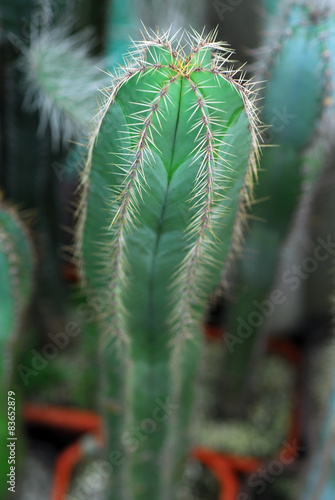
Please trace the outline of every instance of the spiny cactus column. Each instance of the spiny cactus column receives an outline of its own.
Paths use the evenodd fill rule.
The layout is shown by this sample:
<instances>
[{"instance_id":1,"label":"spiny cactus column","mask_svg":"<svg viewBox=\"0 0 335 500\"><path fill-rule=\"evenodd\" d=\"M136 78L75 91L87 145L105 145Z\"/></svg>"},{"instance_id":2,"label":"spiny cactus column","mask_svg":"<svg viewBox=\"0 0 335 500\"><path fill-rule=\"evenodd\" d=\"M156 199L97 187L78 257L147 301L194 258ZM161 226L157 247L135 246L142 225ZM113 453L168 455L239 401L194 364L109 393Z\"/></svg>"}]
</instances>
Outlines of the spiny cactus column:
<instances>
[{"instance_id":1,"label":"spiny cactus column","mask_svg":"<svg viewBox=\"0 0 335 500\"><path fill-rule=\"evenodd\" d=\"M213 36L189 35L190 54L186 56L179 42L174 49L167 35L149 36L136 47L130 58L134 62L116 79L112 88L106 90L107 97L89 149L87 164L82 177L83 191L77 231L78 249L86 280L93 293L104 293L106 298L101 345L104 370L103 407L108 438L108 458L115 467L108 499L174 499L176 482L188 451L186 435L192 406L192 387L201 341L201 324L207 300L218 284L233 242L238 243L245 201L249 199L257 155L257 122L250 85L243 86L242 79L234 80L235 73L226 66L231 53L223 44L214 42Z\"/></svg>"},{"instance_id":2,"label":"spiny cactus column","mask_svg":"<svg viewBox=\"0 0 335 500\"><path fill-rule=\"evenodd\" d=\"M0 423L1 450L0 455L0 463L2 474L0 485L0 491L4 494L8 486L6 482L9 478L5 475L9 472L8 455L8 449L5 445L8 435L7 424L8 420L7 411L7 394L9 390L16 392L15 377L15 364L18 336L24 314L31 298L33 278L32 273L32 253L25 229L12 208L4 207L1 203L0 208L0 272L1 276L0 299L0 378L1 382ZM18 401L16 397L16 414L19 414Z\"/></svg>"},{"instance_id":3,"label":"spiny cactus column","mask_svg":"<svg viewBox=\"0 0 335 500\"><path fill-rule=\"evenodd\" d=\"M305 183L313 183L316 176L305 165L312 162L306 160L306 150L310 153L317 145L320 155L314 163L318 172L322 167L322 157L327 149L326 145L331 131L329 109L334 116L332 104L334 76L332 57L333 51L334 16L327 7L321 8L316 1L300 2L283 1L283 14L276 19L276 26L271 25L271 31L259 56L260 71L258 79L267 81L263 93L264 99L263 122L269 126L267 140L268 146L264 149L258 183L255 189L255 203L251 212L250 229L247 236L244 257L239 266L237 299L231 315L229 330L232 336L228 338L229 355L227 359L227 379L233 399L240 392L247 377L246 372L249 368L254 346L271 307L276 307L276 300L286 300L279 296L272 298L270 306L262 306L263 301L268 298L275 277L281 249Z\"/></svg>"}]
</instances>

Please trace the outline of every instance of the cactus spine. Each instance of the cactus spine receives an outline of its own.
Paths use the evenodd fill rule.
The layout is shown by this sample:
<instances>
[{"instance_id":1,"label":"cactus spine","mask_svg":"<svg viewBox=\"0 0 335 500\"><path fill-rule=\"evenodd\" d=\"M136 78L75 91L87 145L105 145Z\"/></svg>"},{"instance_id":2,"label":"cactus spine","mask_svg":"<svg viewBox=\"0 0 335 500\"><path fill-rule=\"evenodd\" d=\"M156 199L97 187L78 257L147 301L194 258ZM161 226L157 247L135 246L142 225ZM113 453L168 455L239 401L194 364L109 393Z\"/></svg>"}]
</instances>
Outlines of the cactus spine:
<instances>
[{"instance_id":1,"label":"cactus spine","mask_svg":"<svg viewBox=\"0 0 335 500\"><path fill-rule=\"evenodd\" d=\"M101 340L104 375L103 405L108 436L108 452L120 450L123 464L115 468L109 499L174 498L176 484L187 449L185 436L192 406L192 385L201 343L201 322L208 298L218 285L233 241L238 242L245 201L249 199L257 160L257 121L251 85L243 85L242 78L234 80L235 72L226 66L231 53L225 45L215 42L213 34L205 38L195 33L189 35L190 55L184 54L180 41L174 49L167 34L148 35L129 57L136 63L126 68L110 89L106 89L106 100L90 144L87 163L82 176L83 193L78 211L77 244L81 267L92 293L106 293L106 303Z\"/></svg>"}]
</instances>

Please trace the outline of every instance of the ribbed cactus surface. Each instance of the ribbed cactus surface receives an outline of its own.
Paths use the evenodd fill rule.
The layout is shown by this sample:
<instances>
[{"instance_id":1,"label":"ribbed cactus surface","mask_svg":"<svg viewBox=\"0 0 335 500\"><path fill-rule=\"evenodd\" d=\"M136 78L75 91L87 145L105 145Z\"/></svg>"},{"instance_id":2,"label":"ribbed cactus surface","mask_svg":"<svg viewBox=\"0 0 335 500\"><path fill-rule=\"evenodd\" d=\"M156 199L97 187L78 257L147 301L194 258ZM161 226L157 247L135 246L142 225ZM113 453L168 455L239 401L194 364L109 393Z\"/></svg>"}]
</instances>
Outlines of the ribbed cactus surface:
<instances>
[{"instance_id":1,"label":"ribbed cactus surface","mask_svg":"<svg viewBox=\"0 0 335 500\"><path fill-rule=\"evenodd\" d=\"M208 298L217 286L233 241L238 243L244 204L250 194L253 172L256 168L257 146L256 115L250 86L244 86L229 67L230 51L211 36L205 38L193 33L189 38L189 54L185 54L179 42L173 47L167 35L151 36L136 46L129 59L133 61L106 91L106 98L95 133L92 139L82 180L83 188L77 237L87 284L95 293L105 293L104 329L101 340L104 365L104 403L110 453L119 449L122 458L115 470L109 499L173 499L175 482L187 451L187 430L192 404L192 388L201 340L201 322Z\"/></svg>"},{"instance_id":2,"label":"ribbed cactus surface","mask_svg":"<svg viewBox=\"0 0 335 500\"><path fill-rule=\"evenodd\" d=\"M0 205L1 270L2 281L1 294L1 310L0 319L1 343L2 347L1 352L5 352L15 340L21 325L22 317L31 297L32 289L32 251L26 231L13 208L6 208ZM1 379L3 382L12 369L10 366L5 367L9 359L6 355L1 357Z\"/></svg>"},{"instance_id":3,"label":"ribbed cactus surface","mask_svg":"<svg viewBox=\"0 0 335 500\"><path fill-rule=\"evenodd\" d=\"M8 455L9 450L5 445L8 434L7 424L8 420L7 409L7 391L16 391L15 380L15 363L19 331L22 324L23 317L29 303L32 291L32 252L26 232L14 209L0 205L0 273L1 277L0 298L0 381L1 385L0 412L0 437L2 444L0 455L0 465L2 472L0 484L0 492L5 492L8 486L6 482L9 478L5 475L9 472Z\"/></svg>"}]
</instances>

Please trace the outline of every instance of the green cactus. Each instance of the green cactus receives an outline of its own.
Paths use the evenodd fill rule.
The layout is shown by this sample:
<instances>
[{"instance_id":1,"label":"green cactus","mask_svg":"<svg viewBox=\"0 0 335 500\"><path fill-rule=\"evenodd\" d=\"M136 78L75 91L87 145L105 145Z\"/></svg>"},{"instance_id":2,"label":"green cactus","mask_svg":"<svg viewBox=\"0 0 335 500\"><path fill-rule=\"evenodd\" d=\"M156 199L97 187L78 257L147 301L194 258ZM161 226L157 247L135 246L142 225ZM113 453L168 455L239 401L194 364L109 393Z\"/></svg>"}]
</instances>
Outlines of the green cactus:
<instances>
[{"instance_id":1,"label":"green cactus","mask_svg":"<svg viewBox=\"0 0 335 500\"><path fill-rule=\"evenodd\" d=\"M33 258L32 251L27 234L14 209L1 204L0 209L0 266L1 270L0 305L0 349L1 353L0 364L1 393L0 414L0 435L2 444L0 458L2 474L0 485L0 490L3 496L8 487L6 483L8 478L6 474L9 472L8 455L8 448L4 445L7 441L8 434L7 425L8 420L7 411L7 391L16 391L15 376L15 363L18 346L18 337L26 311L30 301L33 287ZM19 401L16 393L16 413L19 413ZM17 430L19 425L17 416L16 424Z\"/></svg>"},{"instance_id":2,"label":"green cactus","mask_svg":"<svg viewBox=\"0 0 335 500\"><path fill-rule=\"evenodd\" d=\"M180 42L173 48L167 34L147 37L130 56L136 64L127 68L110 89L89 148L87 163L82 176L83 192L78 212L80 216L77 231L77 249L87 284L93 293L105 293L106 301L101 341L104 375L103 408L108 436L108 452L120 450L123 465L115 468L109 499L174 498L174 490L187 449L186 432L193 400L192 388L201 342L201 323L208 299L218 285L233 242L237 245L240 236L245 201L249 200L257 156L257 121L251 88L242 85L242 78L234 80L234 73L227 65L231 52L210 35L204 38L195 33L189 36L190 54L185 55Z\"/></svg>"},{"instance_id":3,"label":"green cactus","mask_svg":"<svg viewBox=\"0 0 335 500\"><path fill-rule=\"evenodd\" d=\"M329 145L330 119L333 114L333 87L328 83L333 82L333 48L334 18L326 7L320 8L317 2L285 2L282 16L278 16L276 29L270 34L259 57L260 65L259 80L268 80L263 91L264 107L261 120L269 127L266 139L267 144L262 159L258 183L255 189L255 204L251 209L249 229L243 258L240 263L237 277L236 300L231 312L227 342L230 355L227 360L227 378L231 399L236 401L236 394L240 394L249 372L256 345L259 340L269 307L263 311L261 304L268 298L276 273L280 252L305 185L314 183ZM317 161L312 160L313 154Z\"/></svg>"},{"instance_id":4,"label":"green cactus","mask_svg":"<svg viewBox=\"0 0 335 500\"><path fill-rule=\"evenodd\" d=\"M62 141L66 146L69 140L82 139L85 130L96 113L98 106L98 94L97 89L102 87L106 80L106 75L102 72L103 62L101 58L94 58L89 55L92 47L92 30L82 30L78 33L72 34L73 22L63 23L50 27L45 27L32 37L29 46L24 51L20 63L25 80L26 93L24 103L27 110L39 110L40 120L39 132L43 133L49 124L52 139L55 149Z\"/></svg>"},{"instance_id":5,"label":"green cactus","mask_svg":"<svg viewBox=\"0 0 335 500\"><path fill-rule=\"evenodd\" d=\"M15 342L20 328L23 314L31 298L33 283L32 275L33 263L32 249L26 231L13 208L9 208L2 205L0 212L1 234L1 261L3 281L7 284L1 288L2 297L1 304L1 331L3 336L2 343L3 350L8 341ZM5 369L3 364L1 364L1 380L3 381L6 373L9 381L12 377L12 369ZM10 359L5 357L0 362L7 363Z\"/></svg>"}]
</instances>

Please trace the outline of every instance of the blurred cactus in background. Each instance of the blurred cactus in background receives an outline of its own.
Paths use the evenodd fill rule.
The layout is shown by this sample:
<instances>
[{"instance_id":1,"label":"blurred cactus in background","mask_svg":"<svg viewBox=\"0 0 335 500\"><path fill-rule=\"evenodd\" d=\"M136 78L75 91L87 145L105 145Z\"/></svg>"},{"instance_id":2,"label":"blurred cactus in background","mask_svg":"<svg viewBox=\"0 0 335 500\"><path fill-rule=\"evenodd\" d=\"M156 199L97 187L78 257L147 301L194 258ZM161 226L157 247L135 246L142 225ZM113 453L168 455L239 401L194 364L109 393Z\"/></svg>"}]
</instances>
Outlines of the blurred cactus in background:
<instances>
[{"instance_id":1,"label":"blurred cactus in background","mask_svg":"<svg viewBox=\"0 0 335 500\"><path fill-rule=\"evenodd\" d=\"M7 397L8 391L15 391L17 384L17 374L16 367L20 350L20 336L24 330L24 321L32 298L34 277L33 268L33 250L27 231L14 208L1 203L0 208L0 260L1 272L0 329L1 351L0 366L1 388L0 411L0 435L1 439L0 464L2 475L0 486L1 493L3 497L8 487L7 483L9 470L7 442L9 413L11 413L10 423L15 427L14 411L10 411L12 402L8 404ZM20 403L16 392L16 406ZM19 421L17 417L16 426L19 430Z\"/></svg>"},{"instance_id":2,"label":"blurred cactus in background","mask_svg":"<svg viewBox=\"0 0 335 500\"><path fill-rule=\"evenodd\" d=\"M282 2L281 13L276 16L275 24L271 23L271 30L264 42L264 50L259 50L257 75L264 82L262 119L269 127L265 135L265 147L263 152L258 184L255 190L255 203L250 213L250 221L243 258L240 262L236 278L236 301L230 314L229 330L232 334L227 340L227 347L231 353L227 360L227 384L234 397L241 392L244 383L249 378L252 358L263 343L259 342L262 329L273 309L285 300L284 292L270 294L277 272L281 251L297 208L310 193L319 177L334 138L332 131L334 116L334 86L333 63L334 59L333 40L334 34L333 15L328 6L321 8L318 2ZM280 285L293 283L295 278L283 273Z\"/></svg>"},{"instance_id":3,"label":"blurred cactus in background","mask_svg":"<svg viewBox=\"0 0 335 500\"><path fill-rule=\"evenodd\" d=\"M20 471L29 469L32 432L20 402L93 411L102 416L106 443L97 460L113 469L100 483L109 486L101 498L128 500L216 500L219 491L223 500L333 499L334 487L331 475L334 459L332 303L334 242L334 169L335 9L333 0L215 0L209 3L202 0L102 0L1 0L0 8L0 173L1 356L0 365L2 387L0 435L5 442L7 430L7 391L17 396L17 433L29 438L18 446L19 462L17 480L22 491L27 487ZM262 466L268 472L288 442L293 461L258 489ZM209 453L215 462L197 468L189 456L199 459ZM6 446L1 446L0 467L8 470ZM241 69L228 45L237 49L238 59L253 63ZM73 500L84 500L73 480L70 490ZM229 43L216 43L214 33L218 23L219 38ZM6 496L6 479L0 483L1 495ZM54 458L42 465L52 470ZM210 469L219 481L208 480ZM32 498L45 498L34 489Z\"/></svg>"}]
</instances>

